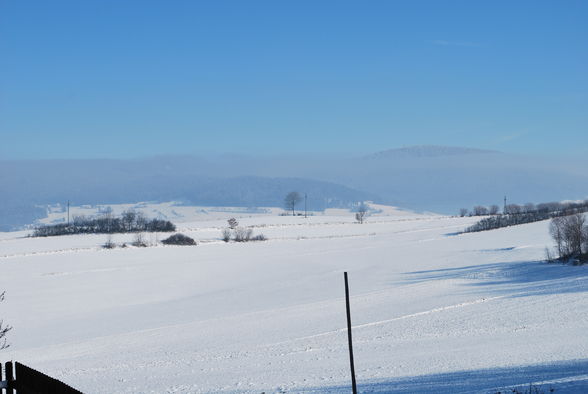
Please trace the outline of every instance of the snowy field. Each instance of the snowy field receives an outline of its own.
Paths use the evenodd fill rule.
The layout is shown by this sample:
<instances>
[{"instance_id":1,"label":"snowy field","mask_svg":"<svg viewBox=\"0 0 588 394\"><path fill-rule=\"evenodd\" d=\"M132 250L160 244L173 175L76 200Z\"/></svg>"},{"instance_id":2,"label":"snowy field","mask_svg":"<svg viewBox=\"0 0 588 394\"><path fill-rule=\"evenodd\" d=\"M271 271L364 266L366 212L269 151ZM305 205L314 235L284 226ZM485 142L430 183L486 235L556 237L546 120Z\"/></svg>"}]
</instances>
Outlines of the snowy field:
<instances>
[{"instance_id":1,"label":"snowy field","mask_svg":"<svg viewBox=\"0 0 588 394\"><path fill-rule=\"evenodd\" d=\"M343 279L343 271L349 271L356 371L360 392L445 393L494 393L509 387L536 383L563 393L588 393L588 267L543 264L544 248L551 245L546 222L481 233L454 235L476 219L422 215L389 209L359 225L348 211L333 211L308 218L278 216L275 211L229 213L196 218L179 212L178 231L198 239L198 246L100 249L106 235L82 235L47 238L26 238L26 232L0 233L0 289L6 290L6 301L0 304L0 317L15 328L9 334L10 348L1 352L1 361L15 359L89 393L313 392L318 393L350 392ZM250 243L223 243L219 233L231 215L240 216L241 224L267 236L269 241ZM131 242L132 235L114 235L114 243ZM151 244L164 238L167 234L148 235Z\"/></svg>"}]
</instances>

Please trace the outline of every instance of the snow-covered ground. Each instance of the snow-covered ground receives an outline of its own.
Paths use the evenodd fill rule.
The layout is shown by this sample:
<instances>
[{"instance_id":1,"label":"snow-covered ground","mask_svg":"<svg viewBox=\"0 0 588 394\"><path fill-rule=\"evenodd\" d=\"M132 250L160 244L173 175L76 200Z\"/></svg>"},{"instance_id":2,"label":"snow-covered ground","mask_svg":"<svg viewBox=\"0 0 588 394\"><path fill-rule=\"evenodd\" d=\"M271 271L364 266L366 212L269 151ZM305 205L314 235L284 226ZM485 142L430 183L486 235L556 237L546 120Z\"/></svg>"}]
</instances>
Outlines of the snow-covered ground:
<instances>
[{"instance_id":1,"label":"snow-covered ground","mask_svg":"<svg viewBox=\"0 0 588 394\"><path fill-rule=\"evenodd\" d=\"M46 238L25 238L26 232L0 233L0 289L6 289L6 301L0 304L0 317L15 328L8 334L12 347L0 353L1 360L15 359L58 378L87 393L314 392L350 392L343 280L343 271L349 271L356 371L360 392L494 392L516 385L539 383L563 393L588 392L588 267L552 265L541 262L545 247L551 244L545 222L480 233L454 235L476 219L414 214L390 209L370 217L364 225L353 223L353 214L339 210L307 218L279 216L270 210L259 214L229 212L240 217L240 223L269 238L268 242L224 243L219 238L227 216L196 218L178 223L179 231L198 239L198 246L100 249L106 235L87 235ZM114 235L114 243L132 241L132 235ZM148 240L154 243L168 234L149 235Z\"/></svg>"}]
</instances>

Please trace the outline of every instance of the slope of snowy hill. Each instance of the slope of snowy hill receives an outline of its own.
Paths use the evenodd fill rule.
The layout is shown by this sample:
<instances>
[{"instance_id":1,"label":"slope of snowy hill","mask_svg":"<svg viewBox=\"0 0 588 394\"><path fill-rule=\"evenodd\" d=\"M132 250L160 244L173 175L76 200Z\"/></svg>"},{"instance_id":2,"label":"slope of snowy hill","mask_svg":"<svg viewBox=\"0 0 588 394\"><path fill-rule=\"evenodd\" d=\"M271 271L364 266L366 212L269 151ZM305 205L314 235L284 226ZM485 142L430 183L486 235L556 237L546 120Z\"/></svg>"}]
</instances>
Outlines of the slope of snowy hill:
<instances>
[{"instance_id":1,"label":"slope of snowy hill","mask_svg":"<svg viewBox=\"0 0 588 394\"><path fill-rule=\"evenodd\" d=\"M225 243L220 240L220 229L226 225L224 219L178 223L179 231L197 239L200 245L191 247L160 246L106 250L99 248L106 236L81 235L39 239L25 237L26 232L0 234L0 288L7 291L6 301L0 304L0 316L15 328L8 334L12 347L2 352L3 359L15 359L43 371L89 393L175 393L244 392L259 393L310 392L325 393L349 391L349 382L343 272L349 271L356 371L360 392L413 392L493 393L515 385L542 384L562 392L582 393L588 391L588 271L586 266L565 266L542 263L544 248L551 244L545 222L474 234L453 235L476 219L394 212L370 217L364 225L354 223L350 213L331 212L331 216L289 217L270 214L239 218L242 225L269 237L267 242ZM113 240L119 243L132 236L120 235Z\"/></svg>"}]
</instances>

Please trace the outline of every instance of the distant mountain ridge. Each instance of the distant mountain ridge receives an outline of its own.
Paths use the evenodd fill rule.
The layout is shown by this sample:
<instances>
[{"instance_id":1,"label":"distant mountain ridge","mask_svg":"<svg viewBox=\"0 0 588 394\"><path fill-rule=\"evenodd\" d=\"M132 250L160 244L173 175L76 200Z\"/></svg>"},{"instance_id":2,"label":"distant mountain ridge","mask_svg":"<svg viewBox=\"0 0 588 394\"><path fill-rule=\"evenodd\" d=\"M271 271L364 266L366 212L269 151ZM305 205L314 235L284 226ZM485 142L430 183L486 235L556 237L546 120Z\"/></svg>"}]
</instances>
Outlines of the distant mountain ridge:
<instances>
[{"instance_id":1,"label":"distant mountain ridge","mask_svg":"<svg viewBox=\"0 0 588 394\"><path fill-rule=\"evenodd\" d=\"M248 207L282 207L285 195L293 190L308 195L308 209L321 211L327 208L348 208L360 201L380 199L377 195L360 191L332 182L299 177L257 176L238 173L234 176L224 176L214 172L215 165L196 158L180 157L176 159L168 157L162 159L128 160L78 160L0 161L0 184L7 193L0 193L0 232L19 228L45 216L45 206L70 201L76 205L116 204L133 203L141 201L157 202L180 201L190 205Z\"/></svg>"},{"instance_id":2,"label":"distant mountain ridge","mask_svg":"<svg viewBox=\"0 0 588 394\"><path fill-rule=\"evenodd\" d=\"M501 153L497 151L458 147L432 145L418 145L386 150L366 156L366 158L371 159L407 158L427 158L449 156L467 155L476 154L480 154Z\"/></svg>"}]
</instances>

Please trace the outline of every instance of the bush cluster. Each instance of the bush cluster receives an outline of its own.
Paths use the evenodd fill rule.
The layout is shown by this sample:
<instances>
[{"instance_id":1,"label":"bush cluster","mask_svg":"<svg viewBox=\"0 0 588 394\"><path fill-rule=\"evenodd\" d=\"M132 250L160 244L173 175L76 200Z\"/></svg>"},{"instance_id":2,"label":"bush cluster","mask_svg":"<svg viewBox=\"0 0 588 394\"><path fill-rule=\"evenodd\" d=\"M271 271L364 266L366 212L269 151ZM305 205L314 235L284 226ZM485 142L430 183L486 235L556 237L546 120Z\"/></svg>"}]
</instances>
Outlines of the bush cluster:
<instances>
[{"instance_id":1,"label":"bush cluster","mask_svg":"<svg viewBox=\"0 0 588 394\"><path fill-rule=\"evenodd\" d=\"M228 242L232 239L236 242L263 241L268 239L262 234L257 235L253 236L253 230L241 227L240 228L237 220L233 218L228 220L229 227L223 229L221 233L221 238L224 242Z\"/></svg>"},{"instance_id":2,"label":"bush cluster","mask_svg":"<svg viewBox=\"0 0 588 394\"><path fill-rule=\"evenodd\" d=\"M175 226L171 221L156 219L147 219L143 214L132 211L125 211L120 218L109 214L94 218L88 218L81 216L75 217L72 224L62 224L48 225L37 227L33 233L33 237L42 237L76 234L107 234L120 233L143 232L172 232L176 230Z\"/></svg>"},{"instance_id":3,"label":"bush cluster","mask_svg":"<svg viewBox=\"0 0 588 394\"><path fill-rule=\"evenodd\" d=\"M168 245L196 245L196 241L192 238L182 234L178 233L171 236L166 239L161 241L163 244Z\"/></svg>"}]
</instances>

